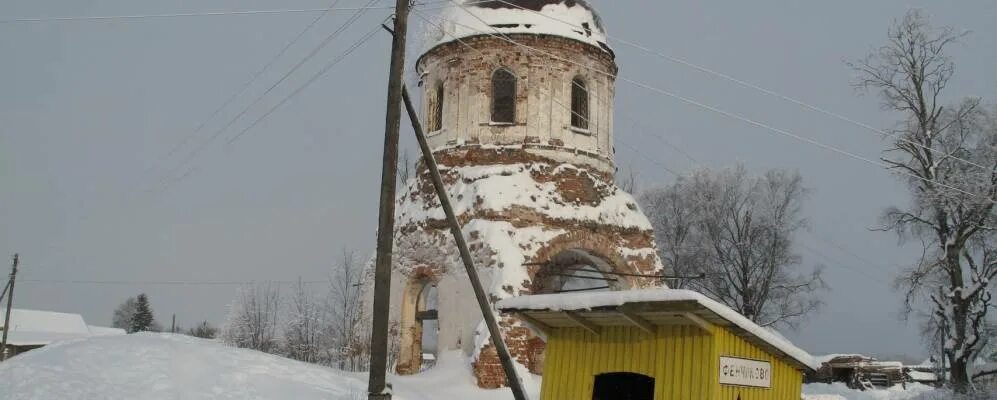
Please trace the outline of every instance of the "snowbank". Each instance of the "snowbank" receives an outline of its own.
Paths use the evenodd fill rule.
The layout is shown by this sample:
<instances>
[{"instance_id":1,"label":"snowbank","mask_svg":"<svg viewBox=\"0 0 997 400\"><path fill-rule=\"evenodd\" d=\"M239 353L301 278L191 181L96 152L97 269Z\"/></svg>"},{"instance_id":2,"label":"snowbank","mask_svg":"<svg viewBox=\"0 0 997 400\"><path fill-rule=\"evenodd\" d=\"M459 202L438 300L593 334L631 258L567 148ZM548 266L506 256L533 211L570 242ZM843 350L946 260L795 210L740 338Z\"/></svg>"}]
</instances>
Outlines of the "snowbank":
<instances>
[{"instance_id":1,"label":"snowbank","mask_svg":"<svg viewBox=\"0 0 997 400\"><path fill-rule=\"evenodd\" d=\"M216 342L179 335L144 333L120 336L104 336L62 342L24 353L0 365L0 397L7 399L79 399L83 400L112 399L318 399L353 400L365 392L366 380L325 368L248 350L232 348Z\"/></svg>"},{"instance_id":2,"label":"snowbank","mask_svg":"<svg viewBox=\"0 0 997 400\"><path fill-rule=\"evenodd\" d=\"M366 399L367 374L349 373L250 350L233 348L214 341L179 335L142 333L129 335L96 337L62 342L24 353L0 364L0 398L7 400L28 400L74 399L79 400L187 399L361 400ZM484 390L476 387L466 360L457 352L442 354L438 366L418 376L390 377L397 400L463 399L486 400L511 399L510 389ZM540 378L527 376L524 380L534 399L538 398Z\"/></svg>"},{"instance_id":3,"label":"snowbank","mask_svg":"<svg viewBox=\"0 0 997 400\"><path fill-rule=\"evenodd\" d=\"M887 389L877 390L861 391L850 389L843 383L824 384L818 383L803 385L803 400L913 400L921 398L925 394L932 392L934 388L925 385L917 384L908 384L906 389L898 385Z\"/></svg>"}]
</instances>

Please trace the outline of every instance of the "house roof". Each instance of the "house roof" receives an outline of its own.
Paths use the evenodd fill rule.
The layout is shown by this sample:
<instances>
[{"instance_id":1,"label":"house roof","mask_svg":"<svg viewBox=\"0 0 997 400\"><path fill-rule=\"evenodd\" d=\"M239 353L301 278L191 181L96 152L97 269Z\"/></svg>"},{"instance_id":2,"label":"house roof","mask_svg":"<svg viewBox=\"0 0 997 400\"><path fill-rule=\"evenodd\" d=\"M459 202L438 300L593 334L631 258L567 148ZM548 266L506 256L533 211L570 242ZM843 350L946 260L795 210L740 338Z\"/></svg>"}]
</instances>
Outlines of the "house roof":
<instances>
[{"instance_id":1,"label":"house roof","mask_svg":"<svg viewBox=\"0 0 997 400\"><path fill-rule=\"evenodd\" d=\"M500 301L497 306L502 312L519 314L529 323L554 328L583 326L587 323L593 327L649 324L653 325L700 324L705 322L724 327L736 335L781 359L802 369L816 370L821 366L810 354L794 345L780 335L756 324L730 308L694 291L661 288L602 292L585 292L521 296Z\"/></svg>"},{"instance_id":2,"label":"house roof","mask_svg":"<svg viewBox=\"0 0 997 400\"><path fill-rule=\"evenodd\" d=\"M8 344L18 346L28 346L45 345L57 341L89 337L94 334L79 314L35 310L17 309L11 309L10 328L8 332ZM4 322L0 319L0 328Z\"/></svg>"}]
</instances>

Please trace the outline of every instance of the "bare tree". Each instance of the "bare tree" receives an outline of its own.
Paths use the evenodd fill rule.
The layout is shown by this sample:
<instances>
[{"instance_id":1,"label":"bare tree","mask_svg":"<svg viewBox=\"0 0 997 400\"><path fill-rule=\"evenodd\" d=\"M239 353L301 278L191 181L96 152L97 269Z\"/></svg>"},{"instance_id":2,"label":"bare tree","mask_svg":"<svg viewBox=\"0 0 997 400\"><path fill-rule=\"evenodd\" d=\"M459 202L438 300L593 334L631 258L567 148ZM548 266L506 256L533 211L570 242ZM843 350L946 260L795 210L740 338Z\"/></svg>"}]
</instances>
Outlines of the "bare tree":
<instances>
[{"instance_id":1,"label":"bare tree","mask_svg":"<svg viewBox=\"0 0 997 400\"><path fill-rule=\"evenodd\" d=\"M954 73L954 64L945 49L962 37L951 28L935 28L921 11L911 10L888 30L888 43L851 65L859 74L858 88L879 93L884 109L901 113L904 117L890 133L891 144L882 160L908 184L911 194L911 205L886 209L882 217L883 229L895 231L902 239L917 238L923 245L923 256L918 264L906 271L896 282L904 292L907 315L925 300L929 305L935 326L942 327L945 357L950 362L952 387L959 393L971 391L970 365L984 344L986 315L991 304L990 282L997 273L997 252L994 248L994 199L997 192L997 130L992 118L983 108L979 99L967 99L952 105L943 105L940 100Z\"/></svg>"},{"instance_id":2,"label":"bare tree","mask_svg":"<svg viewBox=\"0 0 997 400\"><path fill-rule=\"evenodd\" d=\"M307 362L318 362L320 358L320 351L327 325L325 315L317 299L309 292L300 279L287 305L288 310L283 327L283 335L286 355L290 358Z\"/></svg>"},{"instance_id":3,"label":"bare tree","mask_svg":"<svg viewBox=\"0 0 997 400\"><path fill-rule=\"evenodd\" d=\"M617 184L620 189L628 193L635 194L638 189L638 179L637 172L630 166L627 173L617 178Z\"/></svg>"},{"instance_id":4,"label":"bare tree","mask_svg":"<svg viewBox=\"0 0 997 400\"><path fill-rule=\"evenodd\" d=\"M413 175L414 169L413 163L411 160L407 149L402 152L401 159L399 163L398 174L399 184L403 186L406 185L409 179Z\"/></svg>"},{"instance_id":5,"label":"bare tree","mask_svg":"<svg viewBox=\"0 0 997 400\"><path fill-rule=\"evenodd\" d=\"M226 323L222 331L222 338L226 343L243 348L248 348L270 353L274 353L279 350L278 331L278 324L280 297L278 288L270 283L251 287L243 288L238 297L231 307Z\"/></svg>"},{"instance_id":6,"label":"bare tree","mask_svg":"<svg viewBox=\"0 0 997 400\"><path fill-rule=\"evenodd\" d=\"M127 331L130 331L133 318L137 310L137 301L135 297L129 297L114 310L112 321L112 327L123 329Z\"/></svg>"},{"instance_id":7,"label":"bare tree","mask_svg":"<svg viewBox=\"0 0 997 400\"><path fill-rule=\"evenodd\" d=\"M342 255L342 261L333 272L330 282L329 306L336 364L341 369L350 371L365 370L369 364L370 349L369 344L369 315L366 311L362 299L364 287L368 283L363 262L359 261L353 251L344 249Z\"/></svg>"},{"instance_id":8,"label":"bare tree","mask_svg":"<svg viewBox=\"0 0 997 400\"><path fill-rule=\"evenodd\" d=\"M195 327L188 330L187 335L200 338L208 339L212 339L216 337L218 332L218 329L210 324L208 321L203 321Z\"/></svg>"},{"instance_id":9,"label":"bare tree","mask_svg":"<svg viewBox=\"0 0 997 400\"><path fill-rule=\"evenodd\" d=\"M655 237L660 256L669 274L678 278L667 281L669 287L679 289L691 287L691 277L701 272L704 268L700 265L702 248L700 239L694 236L696 219L699 218L699 211L689 193L687 181L681 180L671 187L651 189L640 196L639 201L655 229Z\"/></svg>"},{"instance_id":10,"label":"bare tree","mask_svg":"<svg viewBox=\"0 0 997 400\"><path fill-rule=\"evenodd\" d=\"M801 214L802 203L806 193L799 174L780 170L770 171L760 176L750 176L742 166L717 172L703 169L681 178L670 187L647 192L641 199L643 208L648 214L655 228L661 255L673 273L684 275L703 274L703 278L675 281L672 286L696 289L736 310L761 326L783 325L793 327L820 306L819 291L825 287L819 267L802 272L801 257L793 251L793 236L807 225Z\"/></svg>"}]
</instances>

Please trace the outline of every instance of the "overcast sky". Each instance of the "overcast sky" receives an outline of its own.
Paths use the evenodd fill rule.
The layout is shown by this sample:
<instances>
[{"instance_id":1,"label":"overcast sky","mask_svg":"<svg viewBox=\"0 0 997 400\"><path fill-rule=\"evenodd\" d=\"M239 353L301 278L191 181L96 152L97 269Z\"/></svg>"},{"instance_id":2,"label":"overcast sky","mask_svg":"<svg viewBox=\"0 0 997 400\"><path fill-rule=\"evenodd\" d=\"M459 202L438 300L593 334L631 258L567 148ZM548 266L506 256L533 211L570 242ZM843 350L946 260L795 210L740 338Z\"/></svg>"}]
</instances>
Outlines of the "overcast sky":
<instances>
[{"instance_id":1,"label":"overcast sky","mask_svg":"<svg viewBox=\"0 0 997 400\"><path fill-rule=\"evenodd\" d=\"M232 144L227 142L386 17L390 11L369 12L211 143L207 140L303 58L353 13L334 11L282 57L266 75L198 132L194 130L318 15L310 13L90 21L0 23L0 255L23 254L15 301L18 307L82 313L89 323L109 325L113 308L128 296L148 292L158 319L167 323L173 312L184 327L205 319L221 323L237 285L141 285L132 281L325 280L344 247L367 255L373 250L389 37L381 33ZM742 163L754 172L776 167L799 170L812 193L804 209L813 229L799 238L806 265L826 264L827 307L788 336L811 353L848 352L924 355L916 324L898 321L899 299L889 284L897 271L917 258L917 248L900 247L892 234L869 231L883 206L905 203L905 188L880 168L619 82L616 100L617 163L621 171L636 170L643 188L675 180L662 166L681 173L699 165L721 167ZM842 61L858 58L885 41L886 27L910 7L922 7L937 23L973 32L951 50L958 69L947 100L973 95L997 101L997 3L992 0L935 1L847 0L818 2L685 0L665 1L594 1L611 35L725 73L883 129L897 117L879 110L876 97L858 95L849 85L853 75ZM884 145L873 133L620 44L614 44L622 75L873 159ZM174 13L200 11L325 7L329 1L217 0L180 1L0 0L0 18ZM364 0L342 0L338 6L360 6ZM410 65L422 35L414 34ZM68 281L129 281L118 285ZM408 130L403 144L415 155ZM187 153L204 148L186 164Z\"/></svg>"}]
</instances>

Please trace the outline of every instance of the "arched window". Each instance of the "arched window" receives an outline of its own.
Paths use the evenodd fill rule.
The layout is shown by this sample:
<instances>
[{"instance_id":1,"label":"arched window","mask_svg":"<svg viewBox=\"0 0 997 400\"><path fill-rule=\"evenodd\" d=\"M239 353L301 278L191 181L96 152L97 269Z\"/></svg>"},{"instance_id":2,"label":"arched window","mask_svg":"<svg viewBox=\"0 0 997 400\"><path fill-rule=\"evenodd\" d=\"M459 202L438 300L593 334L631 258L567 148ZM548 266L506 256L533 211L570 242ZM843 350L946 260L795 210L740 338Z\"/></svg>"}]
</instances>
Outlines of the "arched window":
<instances>
[{"instance_id":1,"label":"arched window","mask_svg":"<svg viewBox=\"0 0 997 400\"><path fill-rule=\"evenodd\" d=\"M572 80L571 97L571 126L580 129L589 129L589 96L586 81L581 77L576 77Z\"/></svg>"},{"instance_id":2,"label":"arched window","mask_svg":"<svg viewBox=\"0 0 997 400\"><path fill-rule=\"evenodd\" d=\"M621 290L631 287L631 283L622 276L618 276L611 272L613 268L604 260L588 251L580 249L571 249L560 252L554 256L538 270L533 280L531 291L535 294Z\"/></svg>"},{"instance_id":3,"label":"arched window","mask_svg":"<svg viewBox=\"0 0 997 400\"><path fill-rule=\"evenodd\" d=\"M444 94L444 90L443 81L436 83L435 90L430 94L429 105L429 112L427 124L427 128L429 132L435 132L442 129Z\"/></svg>"},{"instance_id":4,"label":"arched window","mask_svg":"<svg viewBox=\"0 0 997 400\"><path fill-rule=\"evenodd\" d=\"M517 83L517 78L513 73L506 69L502 68L495 71L492 76L492 96L491 121L499 123L515 123Z\"/></svg>"}]
</instances>

